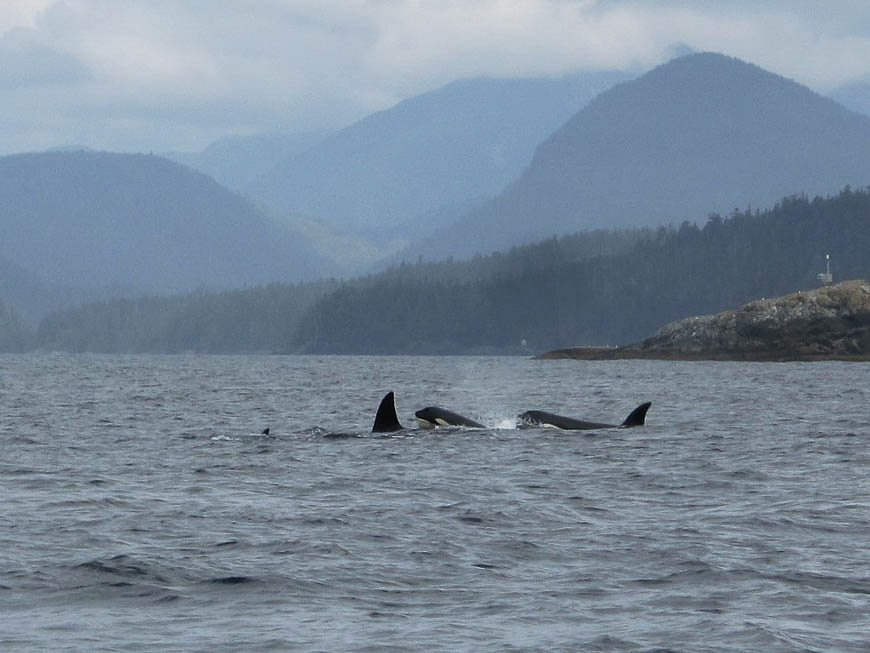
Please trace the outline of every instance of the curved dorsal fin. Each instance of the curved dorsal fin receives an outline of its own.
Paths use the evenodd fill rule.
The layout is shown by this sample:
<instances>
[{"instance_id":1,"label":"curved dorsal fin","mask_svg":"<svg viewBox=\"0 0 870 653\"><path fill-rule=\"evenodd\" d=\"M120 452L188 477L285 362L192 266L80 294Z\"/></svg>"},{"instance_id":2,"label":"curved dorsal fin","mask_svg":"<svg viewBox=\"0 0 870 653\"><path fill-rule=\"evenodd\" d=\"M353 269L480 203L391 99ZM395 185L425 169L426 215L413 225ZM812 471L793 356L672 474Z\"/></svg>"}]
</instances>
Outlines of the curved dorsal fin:
<instances>
[{"instance_id":1,"label":"curved dorsal fin","mask_svg":"<svg viewBox=\"0 0 870 653\"><path fill-rule=\"evenodd\" d=\"M398 419L396 411L394 393L391 391L385 395L380 404L377 411L372 429L373 433L389 432L401 430L403 428Z\"/></svg>"},{"instance_id":2,"label":"curved dorsal fin","mask_svg":"<svg viewBox=\"0 0 870 653\"><path fill-rule=\"evenodd\" d=\"M626 428L644 425L646 413L651 406L651 402L645 402L633 410L620 426Z\"/></svg>"}]
</instances>

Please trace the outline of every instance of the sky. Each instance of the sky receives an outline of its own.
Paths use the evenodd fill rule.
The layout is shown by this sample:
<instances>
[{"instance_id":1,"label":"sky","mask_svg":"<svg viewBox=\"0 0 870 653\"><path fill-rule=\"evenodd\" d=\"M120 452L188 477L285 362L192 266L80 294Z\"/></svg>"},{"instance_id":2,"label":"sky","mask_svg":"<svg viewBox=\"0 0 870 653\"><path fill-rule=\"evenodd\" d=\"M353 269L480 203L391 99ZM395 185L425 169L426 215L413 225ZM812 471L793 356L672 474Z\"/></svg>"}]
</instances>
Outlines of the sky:
<instances>
[{"instance_id":1,"label":"sky","mask_svg":"<svg viewBox=\"0 0 870 653\"><path fill-rule=\"evenodd\" d=\"M870 80L870 2L864 0L317 0L0 0L0 155L72 145L127 152L197 151L222 136L274 132L287 133L336 128L457 79L482 75L504 77L557 75L586 70L625 70L641 73L688 49L721 52L747 61L826 93L846 83Z\"/></svg>"}]
</instances>

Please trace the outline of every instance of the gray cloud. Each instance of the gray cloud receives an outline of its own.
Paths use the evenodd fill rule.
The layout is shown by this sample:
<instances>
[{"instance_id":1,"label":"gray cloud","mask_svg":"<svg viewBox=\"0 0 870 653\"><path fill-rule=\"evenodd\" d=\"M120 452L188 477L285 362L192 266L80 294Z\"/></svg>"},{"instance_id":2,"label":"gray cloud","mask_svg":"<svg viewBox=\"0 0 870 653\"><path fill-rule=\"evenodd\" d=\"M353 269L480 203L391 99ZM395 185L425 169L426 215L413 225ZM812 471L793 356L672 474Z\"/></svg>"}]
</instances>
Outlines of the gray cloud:
<instances>
[{"instance_id":1,"label":"gray cloud","mask_svg":"<svg viewBox=\"0 0 870 653\"><path fill-rule=\"evenodd\" d=\"M85 64L73 56L43 45L30 39L30 30L22 29L14 29L0 36L0 89L7 91L32 87L57 86L68 86L87 82L90 78L90 72Z\"/></svg>"},{"instance_id":2,"label":"gray cloud","mask_svg":"<svg viewBox=\"0 0 870 653\"><path fill-rule=\"evenodd\" d=\"M639 72L669 59L680 47L718 51L742 58L823 91L870 74L870 2L839 0L833 12L830 4L807 0L736 0L726 3L691 0L240 0L222 3L204 0L16 0L0 9L0 84L5 96L0 112L0 153L74 142L109 149L139 150L196 149L225 134L258 131L299 131L340 125L457 78L479 75L507 76L556 74L585 69L629 69Z\"/></svg>"}]
</instances>

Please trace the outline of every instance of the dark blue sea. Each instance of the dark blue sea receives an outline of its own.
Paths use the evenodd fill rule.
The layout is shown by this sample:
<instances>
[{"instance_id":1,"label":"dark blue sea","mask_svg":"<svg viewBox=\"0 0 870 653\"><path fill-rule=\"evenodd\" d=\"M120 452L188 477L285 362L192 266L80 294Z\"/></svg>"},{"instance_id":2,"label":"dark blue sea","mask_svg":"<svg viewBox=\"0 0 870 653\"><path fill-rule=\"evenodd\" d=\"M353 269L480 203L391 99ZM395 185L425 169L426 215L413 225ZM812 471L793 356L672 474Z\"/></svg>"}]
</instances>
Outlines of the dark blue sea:
<instances>
[{"instance_id":1,"label":"dark blue sea","mask_svg":"<svg viewBox=\"0 0 870 653\"><path fill-rule=\"evenodd\" d=\"M870 651L870 364L538 361L521 358L33 355L0 357L0 651ZM618 424L637 404L653 401L645 427L584 432L515 428L515 415L529 408ZM434 403L474 418L489 428L416 430L413 412ZM400 419L411 429L392 435L370 434L376 404L389 389L396 392Z\"/></svg>"}]
</instances>

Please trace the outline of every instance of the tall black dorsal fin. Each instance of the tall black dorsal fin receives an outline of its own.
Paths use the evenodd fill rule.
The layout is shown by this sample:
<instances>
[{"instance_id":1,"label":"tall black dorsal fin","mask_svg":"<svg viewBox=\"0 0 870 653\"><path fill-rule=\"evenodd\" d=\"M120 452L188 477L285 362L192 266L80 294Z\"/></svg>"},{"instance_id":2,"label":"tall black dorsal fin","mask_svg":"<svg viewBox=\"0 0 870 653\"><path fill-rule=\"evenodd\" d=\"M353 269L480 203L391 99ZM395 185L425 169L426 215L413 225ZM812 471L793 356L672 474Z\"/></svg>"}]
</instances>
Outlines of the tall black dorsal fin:
<instances>
[{"instance_id":1,"label":"tall black dorsal fin","mask_svg":"<svg viewBox=\"0 0 870 653\"><path fill-rule=\"evenodd\" d=\"M651 402L645 402L632 411L621 425L621 426L626 428L644 425L646 413L651 406Z\"/></svg>"},{"instance_id":2,"label":"tall black dorsal fin","mask_svg":"<svg viewBox=\"0 0 870 653\"><path fill-rule=\"evenodd\" d=\"M403 429L398 419L396 411L394 393L391 391L385 395L380 404L377 411L372 429L373 433L391 432Z\"/></svg>"}]
</instances>

